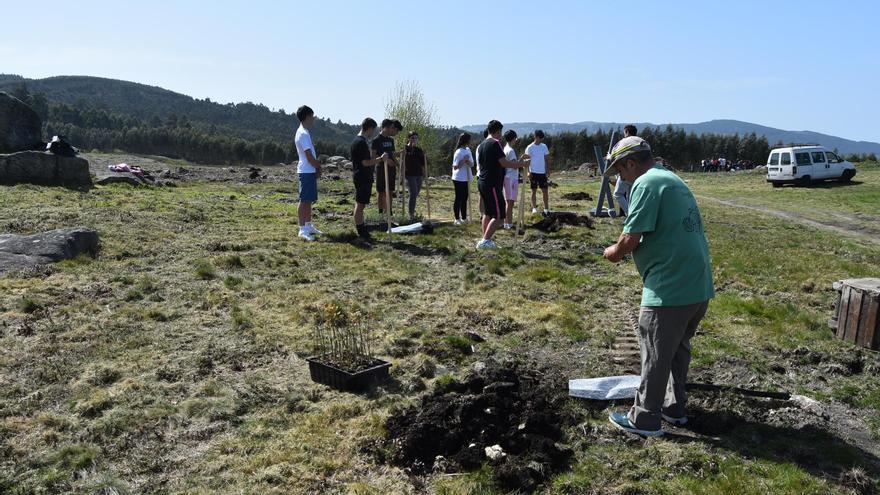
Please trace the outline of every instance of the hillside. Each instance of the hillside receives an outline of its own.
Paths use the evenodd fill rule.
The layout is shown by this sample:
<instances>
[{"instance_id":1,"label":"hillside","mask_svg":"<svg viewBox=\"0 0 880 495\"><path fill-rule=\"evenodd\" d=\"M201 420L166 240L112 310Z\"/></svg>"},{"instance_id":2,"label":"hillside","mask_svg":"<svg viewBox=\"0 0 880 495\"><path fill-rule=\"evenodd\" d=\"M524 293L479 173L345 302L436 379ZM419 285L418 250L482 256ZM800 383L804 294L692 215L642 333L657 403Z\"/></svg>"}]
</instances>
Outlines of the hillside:
<instances>
[{"instance_id":1,"label":"hillside","mask_svg":"<svg viewBox=\"0 0 880 495\"><path fill-rule=\"evenodd\" d=\"M789 131L737 120L720 119L692 124L668 124L681 129L688 133L693 132L698 135L706 134L747 135L753 132L757 135L766 137L769 143L773 144L779 142L817 143L832 149L836 148L843 154L855 154L880 153L880 143L857 141L810 131ZM523 122L507 123L506 127L511 128L521 134L528 134L539 128L550 134L566 132L582 132L593 133L601 129L605 130L621 128L628 123L584 121L570 124L562 123L547 123ZM634 124L639 128L652 127L665 128L667 124L657 124L643 122ZM480 132L485 125L469 125L462 128L472 132Z\"/></svg>"},{"instance_id":2,"label":"hillside","mask_svg":"<svg viewBox=\"0 0 880 495\"><path fill-rule=\"evenodd\" d=\"M136 118L148 122L155 119L166 123L171 117L185 118L193 128L207 132L217 133L249 140L268 139L287 142L292 140L292 135L298 124L296 117L282 109L274 111L263 105L249 102L223 104L206 99L202 100L161 88L132 82L87 76L60 76L41 79L28 79L17 75L0 75L0 91L10 92L24 84L30 93L43 94L50 103L62 103L73 107L101 109L111 114ZM336 144L348 144L357 130L356 126L322 120L317 122L313 132L316 140Z\"/></svg>"}]
</instances>

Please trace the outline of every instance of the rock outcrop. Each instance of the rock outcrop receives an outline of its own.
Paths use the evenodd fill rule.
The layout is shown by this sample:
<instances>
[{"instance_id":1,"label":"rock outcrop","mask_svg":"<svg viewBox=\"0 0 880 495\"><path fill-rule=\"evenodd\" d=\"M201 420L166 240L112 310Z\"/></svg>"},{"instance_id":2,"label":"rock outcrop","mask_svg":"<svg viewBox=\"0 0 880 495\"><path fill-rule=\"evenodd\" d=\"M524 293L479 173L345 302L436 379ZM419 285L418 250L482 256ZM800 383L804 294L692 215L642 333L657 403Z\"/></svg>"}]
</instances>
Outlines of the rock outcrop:
<instances>
[{"instance_id":1,"label":"rock outcrop","mask_svg":"<svg viewBox=\"0 0 880 495\"><path fill-rule=\"evenodd\" d=\"M87 187L91 185L91 179L88 160L77 157L66 157L38 151L23 151L6 155L0 155L0 184L11 185L22 183L71 187Z\"/></svg>"},{"instance_id":2,"label":"rock outcrop","mask_svg":"<svg viewBox=\"0 0 880 495\"><path fill-rule=\"evenodd\" d=\"M41 135L42 122L37 113L22 101L4 92L0 92L0 153L11 153L19 151L30 150L42 142Z\"/></svg>"},{"instance_id":3,"label":"rock outcrop","mask_svg":"<svg viewBox=\"0 0 880 495\"><path fill-rule=\"evenodd\" d=\"M0 275L10 272L25 270L55 262L73 258L82 254L86 254L94 257L98 252L99 244L99 237L96 231L83 227L74 227L54 230L29 236L10 234L0 235Z\"/></svg>"}]
</instances>

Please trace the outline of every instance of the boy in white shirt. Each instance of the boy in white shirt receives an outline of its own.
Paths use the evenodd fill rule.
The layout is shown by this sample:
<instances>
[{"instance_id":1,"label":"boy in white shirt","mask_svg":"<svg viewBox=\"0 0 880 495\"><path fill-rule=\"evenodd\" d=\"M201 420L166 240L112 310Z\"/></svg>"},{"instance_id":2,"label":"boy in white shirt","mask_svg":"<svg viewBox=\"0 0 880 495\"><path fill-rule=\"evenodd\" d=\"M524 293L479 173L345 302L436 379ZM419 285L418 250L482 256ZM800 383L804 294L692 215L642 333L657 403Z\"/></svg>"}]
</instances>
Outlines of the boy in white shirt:
<instances>
[{"instance_id":1,"label":"boy in white shirt","mask_svg":"<svg viewBox=\"0 0 880 495\"><path fill-rule=\"evenodd\" d=\"M534 141L526 147L524 158L531 159L531 164L529 168L532 196L531 194L532 213L538 213L536 201L536 193L538 188L541 188L543 199L543 214L549 213L548 176L551 159L547 145L542 142L545 136L543 130L536 130L534 134Z\"/></svg>"},{"instance_id":2,"label":"boy in white shirt","mask_svg":"<svg viewBox=\"0 0 880 495\"><path fill-rule=\"evenodd\" d=\"M506 203L506 213L503 228L508 230L513 228L513 214L516 202L519 192L519 185L520 169L514 168L506 168L503 186ZM505 132L503 136L505 141L504 153L507 160L513 162L517 160L517 154L513 146L517 138L516 132L512 129Z\"/></svg>"},{"instance_id":3,"label":"boy in white shirt","mask_svg":"<svg viewBox=\"0 0 880 495\"><path fill-rule=\"evenodd\" d=\"M317 178L321 172L321 164L317 161L316 153L309 130L315 121L314 111L309 107L304 105L296 110L297 119L301 122L295 136L295 144L299 158L297 169L299 180L299 206L298 210L299 230L298 237L308 241L315 241L315 235L322 234L312 223L312 204L317 201L318 196L317 185Z\"/></svg>"}]
</instances>

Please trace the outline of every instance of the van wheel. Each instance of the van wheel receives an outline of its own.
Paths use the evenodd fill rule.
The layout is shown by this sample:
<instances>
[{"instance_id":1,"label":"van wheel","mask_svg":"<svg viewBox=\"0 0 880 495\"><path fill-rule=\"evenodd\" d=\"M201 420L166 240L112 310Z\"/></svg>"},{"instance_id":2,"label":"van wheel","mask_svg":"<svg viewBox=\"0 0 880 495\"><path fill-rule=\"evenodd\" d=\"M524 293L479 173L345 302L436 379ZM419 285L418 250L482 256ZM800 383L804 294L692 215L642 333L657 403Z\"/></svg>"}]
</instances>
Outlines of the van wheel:
<instances>
[{"instance_id":1,"label":"van wheel","mask_svg":"<svg viewBox=\"0 0 880 495\"><path fill-rule=\"evenodd\" d=\"M850 182L854 176L854 172L851 170L845 170L842 175L840 179L841 182Z\"/></svg>"},{"instance_id":2,"label":"van wheel","mask_svg":"<svg viewBox=\"0 0 880 495\"><path fill-rule=\"evenodd\" d=\"M783 187L782 186L783 184L779 182L772 182L772 186L775 188Z\"/></svg>"},{"instance_id":3,"label":"van wheel","mask_svg":"<svg viewBox=\"0 0 880 495\"><path fill-rule=\"evenodd\" d=\"M799 181L799 185L802 186L808 186L811 184L812 180L810 176L803 176Z\"/></svg>"}]
</instances>

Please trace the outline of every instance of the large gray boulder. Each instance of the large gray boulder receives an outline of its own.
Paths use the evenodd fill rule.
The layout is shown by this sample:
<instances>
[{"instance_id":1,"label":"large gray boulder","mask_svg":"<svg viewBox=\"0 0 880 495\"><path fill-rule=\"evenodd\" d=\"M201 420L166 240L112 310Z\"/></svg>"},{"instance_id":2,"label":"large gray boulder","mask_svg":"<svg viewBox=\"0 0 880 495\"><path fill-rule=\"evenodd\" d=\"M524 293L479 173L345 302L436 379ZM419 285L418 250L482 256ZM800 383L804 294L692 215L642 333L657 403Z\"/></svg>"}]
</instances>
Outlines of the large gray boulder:
<instances>
[{"instance_id":1,"label":"large gray boulder","mask_svg":"<svg viewBox=\"0 0 880 495\"><path fill-rule=\"evenodd\" d=\"M27 183L43 185L55 185L69 187L86 187L91 185L91 179L88 160L77 157L67 157L39 151L24 151L0 156L0 184L11 185L21 183Z\"/></svg>"},{"instance_id":2,"label":"large gray boulder","mask_svg":"<svg viewBox=\"0 0 880 495\"><path fill-rule=\"evenodd\" d=\"M74 227L54 230L29 236L10 234L0 235L0 275L11 272L24 270L62 260L74 258L82 254L86 254L94 257L98 253L99 243L99 237L96 231L83 227Z\"/></svg>"},{"instance_id":3,"label":"large gray boulder","mask_svg":"<svg viewBox=\"0 0 880 495\"><path fill-rule=\"evenodd\" d=\"M0 92L0 153L9 153L32 149L37 144L42 142L41 135L42 122L37 113L22 101L4 92Z\"/></svg>"}]
</instances>

